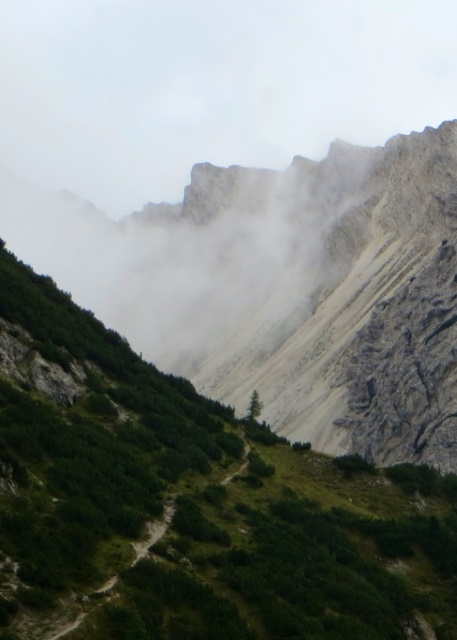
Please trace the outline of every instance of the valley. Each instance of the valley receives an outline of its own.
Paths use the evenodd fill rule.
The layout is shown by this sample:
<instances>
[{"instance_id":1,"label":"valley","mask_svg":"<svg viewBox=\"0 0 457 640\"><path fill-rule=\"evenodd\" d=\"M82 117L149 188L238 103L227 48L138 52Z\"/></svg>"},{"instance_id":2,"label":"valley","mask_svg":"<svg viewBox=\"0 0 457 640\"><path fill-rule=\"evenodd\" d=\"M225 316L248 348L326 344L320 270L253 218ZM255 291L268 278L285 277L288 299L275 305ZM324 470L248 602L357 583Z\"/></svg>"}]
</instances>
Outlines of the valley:
<instances>
[{"instance_id":1,"label":"valley","mask_svg":"<svg viewBox=\"0 0 457 640\"><path fill-rule=\"evenodd\" d=\"M321 164L297 157L286 172L196 165L182 205L152 205L117 224L109 223L86 203L71 199L73 225L83 224L94 248L105 237L109 259L99 274L89 256L85 269L93 269L90 294L117 330L107 328L91 309L74 303L85 295L80 272L68 269L80 283L71 294L15 257L3 240L0 249L0 640L213 640L325 640L453 640L457 635L455 579L457 574L456 375L455 331L457 326L456 122L448 122L435 129L393 138L383 147L365 150L337 140ZM109 273L113 246L133 256ZM251 397L257 397L259 412L245 414ZM160 260L171 252L176 261L157 268ZM117 309L105 303L119 298L124 302ZM98 217L96 233L90 216ZM170 265L171 279L162 278Z\"/></svg>"},{"instance_id":2,"label":"valley","mask_svg":"<svg viewBox=\"0 0 457 640\"><path fill-rule=\"evenodd\" d=\"M449 455L441 460L433 443L438 436L426 438L422 419L408 411L406 396L396 398L394 411L375 380L400 364L388 358L395 350L396 332L383 331L377 346L363 337L384 304L400 304L393 323L411 331L415 342L423 339L421 327L410 326L409 316L446 313L444 307L433 312L435 277L430 275L442 242L455 245L455 196L457 192L456 121L448 121L437 128L392 137L383 147L365 148L336 140L323 160L316 162L297 156L284 172L234 166L223 168L206 163L195 165L181 204L152 203L114 224L91 204L62 192L49 203L13 185L3 193L5 209L15 213L4 222L9 247L26 251L33 266L46 269L73 298L126 336L134 349L161 369L189 378L199 392L234 407L237 416L245 413L252 389L258 389L265 407L263 416L276 432L294 441L311 441L315 449L329 454L354 453L372 457L380 466L402 461L425 462L447 471L454 470L453 442L444 434ZM451 399L435 396L433 385L452 387L455 367L449 363L439 381L429 382L428 423L433 431L442 419L447 427L455 409ZM46 238L30 247L21 236L21 220L33 206L41 213L32 223L47 220L57 241L50 244ZM439 359L447 360L454 329L449 329L440 348L431 343L416 359L426 379L437 368ZM440 285L443 301L451 297L454 260L446 261L449 281ZM386 366L377 372L381 359L365 358L367 348L386 354ZM403 295L420 280L424 302ZM377 425L382 414L387 416L384 440ZM367 383L377 396L367 404ZM392 432L405 434L405 441L394 442ZM420 431L422 448L411 446ZM437 314L430 326L432 332L441 322ZM19 206L20 192L26 204Z\"/></svg>"}]
</instances>

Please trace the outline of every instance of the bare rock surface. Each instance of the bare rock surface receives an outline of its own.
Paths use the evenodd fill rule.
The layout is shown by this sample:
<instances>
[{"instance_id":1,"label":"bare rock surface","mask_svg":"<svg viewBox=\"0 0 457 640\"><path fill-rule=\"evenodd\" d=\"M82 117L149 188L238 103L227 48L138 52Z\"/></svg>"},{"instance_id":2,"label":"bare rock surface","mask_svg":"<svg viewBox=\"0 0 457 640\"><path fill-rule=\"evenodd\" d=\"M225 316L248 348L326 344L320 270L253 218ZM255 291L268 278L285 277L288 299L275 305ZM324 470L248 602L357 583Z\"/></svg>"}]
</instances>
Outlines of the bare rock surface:
<instances>
[{"instance_id":1,"label":"bare rock surface","mask_svg":"<svg viewBox=\"0 0 457 640\"><path fill-rule=\"evenodd\" d=\"M306 163L306 206L335 213L335 222L325 231L327 256L322 279L311 299L312 309L290 324L285 339L261 358L261 346L277 328L264 320L276 315L278 328L292 318L298 307L293 289L300 287L300 278L291 271L290 282L284 284L282 308L278 312L279 293L273 291L262 309L237 326L198 367L191 377L201 391L236 406L238 413L243 413L253 388L258 389L265 408L263 416L278 432L292 440L311 441L315 448L329 453L358 452L384 465L401 461L426 462L446 471L457 471L456 349L452 343L457 325L457 265L454 233L457 229L457 121L418 133L393 137L383 148L363 151L343 143L334 143L326 160L312 168ZM299 158L294 164L298 170L302 163Z\"/></svg>"},{"instance_id":2,"label":"bare rock surface","mask_svg":"<svg viewBox=\"0 0 457 640\"><path fill-rule=\"evenodd\" d=\"M61 405L70 406L80 397L84 394L85 388L78 383L75 379L75 373L66 373L59 364L47 361L37 352L31 361L28 369L30 382L34 388L47 398L52 400Z\"/></svg>"},{"instance_id":3,"label":"bare rock surface","mask_svg":"<svg viewBox=\"0 0 457 640\"><path fill-rule=\"evenodd\" d=\"M45 397L63 406L70 406L85 393L84 381L85 377L84 371L79 365L72 363L69 372L65 371L59 364L47 360L37 351L33 347L31 338L24 330L9 323L0 318L0 372L12 378L23 385L28 385L35 389Z\"/></svg>"},{"instance_id":4,"label":"bare rock surface","mask_svg":"<svg viewBox=\"0 0 457 640\"><path fill-rule=\"evenodd\" d=\"M456 471L457 431L457 353L456 341L457 321L457 254L454 243L449 241L436 251L427 265L418 272L417 276L390 298L380 303L373 311L370 319L358 333L339 363L347 390L347 407L341 419L350 436L350 449L385 465L405 461L430 464L446 472Z\"/></svg>"}]
</instances>

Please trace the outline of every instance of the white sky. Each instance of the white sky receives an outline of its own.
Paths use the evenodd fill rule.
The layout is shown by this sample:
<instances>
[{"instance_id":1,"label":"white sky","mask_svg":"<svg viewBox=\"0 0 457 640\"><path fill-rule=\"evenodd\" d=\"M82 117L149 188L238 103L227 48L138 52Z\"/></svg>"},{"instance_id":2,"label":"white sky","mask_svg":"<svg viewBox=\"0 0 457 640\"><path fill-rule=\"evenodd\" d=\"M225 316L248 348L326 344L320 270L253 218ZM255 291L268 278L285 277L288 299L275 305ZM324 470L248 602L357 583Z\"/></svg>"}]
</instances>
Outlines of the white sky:
<instances>
[{"instance_id":1,"label":"white sky","mask_svg":"<svg viewBox=\"0 0 457 640\"><path fill-rule=\"evenodd\" d=\"M180 201L194 162L208 161L223 166L232 164L285 168L296 154L321 159L336 136L357 144L376 145L398 132L407 133L457 117L457 3L445 0L183 0L0 0L0 162L26 179L46 188L67 188L92 201L115 218L139 208L148 201Z\"/></svg>"}]
</instances>

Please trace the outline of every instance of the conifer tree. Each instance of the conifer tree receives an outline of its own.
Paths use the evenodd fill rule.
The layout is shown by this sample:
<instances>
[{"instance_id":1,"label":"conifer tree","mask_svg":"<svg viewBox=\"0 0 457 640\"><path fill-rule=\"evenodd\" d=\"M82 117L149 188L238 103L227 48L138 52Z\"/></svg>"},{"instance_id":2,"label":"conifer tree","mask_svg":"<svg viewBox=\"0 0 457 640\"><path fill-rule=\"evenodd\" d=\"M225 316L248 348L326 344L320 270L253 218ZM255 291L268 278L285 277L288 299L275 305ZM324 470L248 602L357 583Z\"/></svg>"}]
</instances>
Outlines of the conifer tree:
<instances>
[{"instance_id":1,"label":"conifer tree","mask_svg":"<svg viewBox=\"0 0 457 640\"><path fill-rule=\"evenodd\" d=\"M256 419L261 413L263 409L263 404L260 400L257 390L254 390L251 396L250 401L248 413L247 417L251 420Z\"/></svg>"}]
</instances>

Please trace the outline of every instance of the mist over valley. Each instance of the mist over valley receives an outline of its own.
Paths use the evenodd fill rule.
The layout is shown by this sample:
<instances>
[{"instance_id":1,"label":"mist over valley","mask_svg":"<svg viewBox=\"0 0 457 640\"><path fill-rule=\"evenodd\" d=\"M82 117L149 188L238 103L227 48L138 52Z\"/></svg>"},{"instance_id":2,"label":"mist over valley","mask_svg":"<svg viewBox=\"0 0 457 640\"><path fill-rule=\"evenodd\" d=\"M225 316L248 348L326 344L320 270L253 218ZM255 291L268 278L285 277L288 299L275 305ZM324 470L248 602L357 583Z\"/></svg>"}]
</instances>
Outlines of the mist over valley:
<instances>
[{"instance_id":1,"label":"mist over valley","mask_svg":"<svg viewBox=\"0 0 457 640\"><path fill-rule=\"evenodd\" d=\"M382 394L376 370L385 361L397 376L399 355L393 360L395 330L383 331L373 349L385 355L367 364L365 334L379 308L397 295L405 299L392 322L409 327L413 301L402 292L433 263L433 252L455 232L454 195L457 191L455 122L445 122L438 128L391 138L384 147L363 148L338 140L331 144L327 157L319 163L297 156L285 171L238 167L220 168L207 163L195 165L181 204L149 204L115 223L93 205L69 193L44 194L5 177L2 193L4 217L3 231L8 247L41 272L48 273L82 305L127 337L134 349L162 369L191 378L199 392L232 405L239 416L244 414L253 389L258 389L264 404L264 417L274 430L294 441L311 441L316 449L334 454L355 451L384 464L402 460L428 462L452 471L454 440L434 426L455 411L453 397L430 391L433 386L451 386L455 368L451 365L436 378L428 353L419 353L419 346L435 326L425 322L412 332L418 342L412 360L418 360L422 378L416 404L403 396L396 399L396 411L389 409L393 393ZM436 306L433 283L419 313L428 314L427 305ZM443 292L444 317L455 308L445 302L452 292ZM380 438L378 412L388 419ZM452 433L452 418L446 418L446 434ZM407 380L394 383L397 394ZM424 423L423 383L427 418Z\"/></svg>"}]
</instances>

